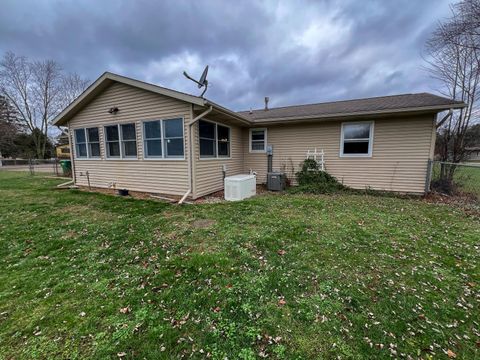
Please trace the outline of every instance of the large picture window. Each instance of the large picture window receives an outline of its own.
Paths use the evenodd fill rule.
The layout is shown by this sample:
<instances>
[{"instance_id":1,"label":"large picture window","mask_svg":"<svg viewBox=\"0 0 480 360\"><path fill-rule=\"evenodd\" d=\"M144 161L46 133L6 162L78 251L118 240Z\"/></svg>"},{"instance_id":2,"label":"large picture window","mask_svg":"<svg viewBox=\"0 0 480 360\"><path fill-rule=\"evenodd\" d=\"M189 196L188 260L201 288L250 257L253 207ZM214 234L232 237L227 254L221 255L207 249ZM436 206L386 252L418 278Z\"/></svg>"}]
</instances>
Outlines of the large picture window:
<instances>
[{"instance_id":1,"label":"large picture window","mask_svg":"<svg viewBox=\"0 0 480 360\"><path fill-rule=\"evenodd\" d=\"M266 142L267 144L266 135L266 129L250 129L250 152L266 152Z\"/></svg>"},{"instance_id":2,"label":"large picture window","mask_svg":"<svg viewBox=\"0 0 480 360\"><path fill-rule=\"evenodd\" d=\"M373 122L357 122L353 123L343 123L341 130L341 147L340 156L345 157L369 157L372 155L373 133Z\"/></svg>"},{"instance_id":3,"label":"large picture window","mask_svg":"<svg viewBox=\"0 0 480 360\"><path fill-rule=\"evenodd\" d=\"M144 133L144 158L184 158L184 138L183 119L179 118L177 119L168 119L162 120L146 121L143 123Z\"/></svg>"},{"instance_id":4,"label":"large picture window","mask_svg":"<svg viewBox=\"0 0 480 360\"><path fill-rule=\"evenodd\" d=\"M94 128L83 128L74 130L75 138L75 152L76 158L100 158L100 152L99 131L96 127Z\"/></svg>"},{"instance_id":5,"label":"large picture window","mask_svg":"<svg viewBox=\"0 0 480 360\"><path fill-rule=\"evenodd\" d=\"M105 127L105 134L106 152L108 158L137 158L136 128L134 123L129 123L127 124L111 125Z\"/></svg>"},{"instance_id":6,"label":"large picture window","mask_svg":"<svg viewBox=\"0 0 480 360\"><path fill-rule=\"evenodd\" d=\"M200 158L215 158L230 157L230 128L210 121L200 120L198 124L199 130L199 136Z\"/></svg>"}]
</instances>

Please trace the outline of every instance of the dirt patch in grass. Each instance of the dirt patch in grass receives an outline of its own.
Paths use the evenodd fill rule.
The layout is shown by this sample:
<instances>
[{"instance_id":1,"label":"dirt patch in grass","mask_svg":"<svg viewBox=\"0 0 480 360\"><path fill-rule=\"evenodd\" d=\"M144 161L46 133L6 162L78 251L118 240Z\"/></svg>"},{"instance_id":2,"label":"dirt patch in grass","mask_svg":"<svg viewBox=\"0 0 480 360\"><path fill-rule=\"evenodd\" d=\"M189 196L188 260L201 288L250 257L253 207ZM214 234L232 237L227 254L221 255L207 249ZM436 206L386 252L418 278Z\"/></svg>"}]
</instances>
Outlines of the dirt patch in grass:
<instances>
[{"instance_id":1,"label":"dirt patch in grass","mask_svg":"<svg viewBox=\"0 0 480 360\"><path fill-rule=\"evenodd\" d=\"M200 220L195 220L192 224L193 227L203 229L208 228L216 224L216 222L215 220L205 219L198 219Z\"/></svg>"},{"instance_id":2,"label":"dirt patch in grass","mask_svg":"<svg viewBox=\"0 0 480 360\"><path fill-rule=\"evenodd\" d=\"M112 214L106 211L101 211L91 206L87 205L69 205L69 206L58 208L54 211L54 214L62 214L67 213L74 216L79 218L86 217L93 219L100 220L110 220L116 217L112 215Z\"/></svg>"},{"instance_id":3,"label":"dirt patch in grass","mask_svg":"<svg viewBox=\"0 0 480 360\"><path fill-rule=\"evenodd\" d=\"M179 196L145 192L135 191L129 190L127 197L144 200L150 200L168 202L176 202L180 200ZM84 186L78 186L79 190L87 192L98 193L115 196L119 196L117 192L118 189L104 188L93 187L89 189L88 187Z\"/></svg>"}]
</instances>

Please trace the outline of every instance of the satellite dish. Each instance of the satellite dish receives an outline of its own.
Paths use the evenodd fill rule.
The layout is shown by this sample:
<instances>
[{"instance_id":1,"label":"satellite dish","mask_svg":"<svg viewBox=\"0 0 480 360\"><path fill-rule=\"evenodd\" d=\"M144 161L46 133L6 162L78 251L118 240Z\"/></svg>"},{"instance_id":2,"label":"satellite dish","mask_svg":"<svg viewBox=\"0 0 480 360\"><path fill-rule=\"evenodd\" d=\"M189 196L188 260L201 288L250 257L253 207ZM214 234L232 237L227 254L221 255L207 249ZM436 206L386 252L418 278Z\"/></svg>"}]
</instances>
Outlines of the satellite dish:
<instances>
[{"instance_id":1,"label":"satellite dish","mask_svg":"<svg viewBox=\"0 0 480 360\"><path fill-rule=\"evenodd\" d=\"M185 70L183 73L183 75L190 80L196 83L197 84L199 89L203 87L205 87L205 88L201 94L200 96L203 97L204 93L207 91L208 87L208 81L206 78L208 73L208 69L210 67L207 65L204 70L199 80L198 81L190 76Z\"/></svg>"}]
</instances>

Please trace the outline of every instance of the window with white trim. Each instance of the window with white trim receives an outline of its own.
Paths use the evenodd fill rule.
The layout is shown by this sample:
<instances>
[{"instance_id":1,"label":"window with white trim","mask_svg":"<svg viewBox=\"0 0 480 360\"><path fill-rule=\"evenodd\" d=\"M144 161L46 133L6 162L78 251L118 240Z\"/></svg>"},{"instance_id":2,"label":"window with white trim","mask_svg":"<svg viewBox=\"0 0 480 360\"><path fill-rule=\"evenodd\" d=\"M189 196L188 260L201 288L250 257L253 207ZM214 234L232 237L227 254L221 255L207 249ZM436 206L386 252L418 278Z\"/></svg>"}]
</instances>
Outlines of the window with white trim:
<instances>
[{"instance_id":1,"label":"window with white trim","mask_svg":"<svg viewBox=\"0 0 480 360\"><path fill-rule=\"evenodd\" d=\"M87 143L85 133L85 129L83 128L81 129L76 129L74 130L75 136L75 146L76 154L75 154L77 158L87 158L88 156L87 147Z\"/></svg>"},{"instance_id":2,"label":"window with white trim","mask_svg":"<svg viewBox=\"0 0 480 360\"><path fill-rule=\"evenodd\" d=\"M165 151L165 157L169 158L174 157L184 157L184 149L183 126L183 119L179 118L177 119L171 119L163 120L164 145Z\"/></svg>"},{"instance_id":3,"label":"window with white trim","mask_svg":"<svg viewBox=\"0 0 480 360\"><path fill-rule=\"evenodd\" d=\"M250 129L250 152L265 152L266 150L266 129Z\"/></svg>"},{"instance_id":4,"label":"window with white trim","mask_svg":"<svg viewBox=\"0 0 480 360\"><path fill-rule=\"evenodd\" d=\"M198 121L199 136L200 158L215 158L230 157L230 128L214 122L203 120Z\"/></svg>"},{"instance_id":5,"label":"window with white trim","mask_svg":"<svg viewBox=\"0 0 480 360\"><path fill-rule=\"evenodd\" d=\"M129 123L127 124L122 124L105 126L105 133L106 155L109 158L137 158L136 130L135 123Z\"/></svg>"},{"instance_id":6,"label":"window with white trim","mask_svg":"<svg viewBox=\"0 0 480 360\"><path fill-rule=\"evenodd\" d=\"M144 146L144 158L184 158L184 133L183 118L177 118L175 119L170 119L146 121L143 122Z\"/></svg>"},{"instance_id":7,"label":"window with white trim","mask_svg":"<svg viewBox=\"0 0 480 360\"><path fill-rule=\"evenodd\" d=\"M122 156L126 158L137 158L136 128L135 123L130 123L128 124L120 124L121 134L122 152Z\"/></svg>"},{"instance_id":8,"label":"window with white trim","mask_svg":"<svg viewBox=\"0 0 480 360\"><path fill-rule=\"evenodd\" d=\"M218 157L229 157L230 155L230 128L219 124L217 124L217 147Z\"/></svg>"},{"instance_id":9,"label":"window with white trim","mask_svg":"<svg viewBox=\"0 0 480 360\"><path fill-rule=\"evenodd\" d=\"M88 151L88 156L91 158L100 158L100 146L99 129L96 127L92 128L87 128L86 131L87 135Z\"/></svg>"},{"instance_id":10,"label":"window with white trim","mask_svg":"<svg viewBox=\"0 0 480 360\"><path fill-rule=\"evenodd\" d=\"M341 130L341 147L340 156L349 157L349 156L356 157L368 157L372 155L373 132L373 122L354 122L350 123L343 123Z\"/></svg>"},{"instance_id":11,"label":"window with white trim","mask_svg":"<svg viewBox=\"0 0 480 360\"><path fill-rule=\"evenodd\" d=\"M109 126L105 126L105 132L106 152L106 156L109 158L120 158L120 145L119 130L118 125L113 125Z\"/></svg>"},{"instance_id":12,"label":"window with white trim","mask_svg":"<svg viewBox=\"0 0 480 360\"><path fill-rule=\"evenodd\" d=\"M98 128L94 127L95 128L83 128L74 130L75 138L75 152L76 158L100 158L100 153L99 132Z\"/></svg>"},{"instance_id":13,"label":"window with white trim","mask_svg":"<svg viewBox=\"0 0 480 360\"><path fill-rule=\"evenodd\" d=\"M143 123L144 131L144 157L154 158L157 157L162 157L162 140L161 121L157 120L152 121L146 121Z\"/></svg>"}]
</instances>

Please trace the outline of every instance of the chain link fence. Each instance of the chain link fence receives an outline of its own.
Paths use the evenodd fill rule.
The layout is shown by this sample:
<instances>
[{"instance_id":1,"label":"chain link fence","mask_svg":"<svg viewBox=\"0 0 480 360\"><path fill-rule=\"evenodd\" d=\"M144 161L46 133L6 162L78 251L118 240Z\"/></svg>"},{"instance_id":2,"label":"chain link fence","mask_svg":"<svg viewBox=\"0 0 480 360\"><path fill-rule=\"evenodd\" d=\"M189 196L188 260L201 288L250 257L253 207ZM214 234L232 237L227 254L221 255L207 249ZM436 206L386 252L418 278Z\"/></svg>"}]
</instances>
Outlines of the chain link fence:
<instances>
[{"instance_id":1,"label":"chain link fence","mask_svg":"<svg viewBox=\"0 0 480 360\"><path fill-rule=\"evenodd\" d=\"M61 159L55 158L50 159L0 159L0 171L16 171L28 173L32 175L39 174L43 175L62 176L70 176L70 174L64 173L60 164Z\"/></svg>"},{"instance_id":2,"label":"chain link fence","mask_svg":"<svg viewBox=\"0 0 480 360\"><path fill-rule=\"evenodd\" d=\"M427 180L427 190L442 194L453 195L468 196L480 201L480 165L442 162L438 161L429 161L429 168Z\"/></svg>"}]
</instances>

